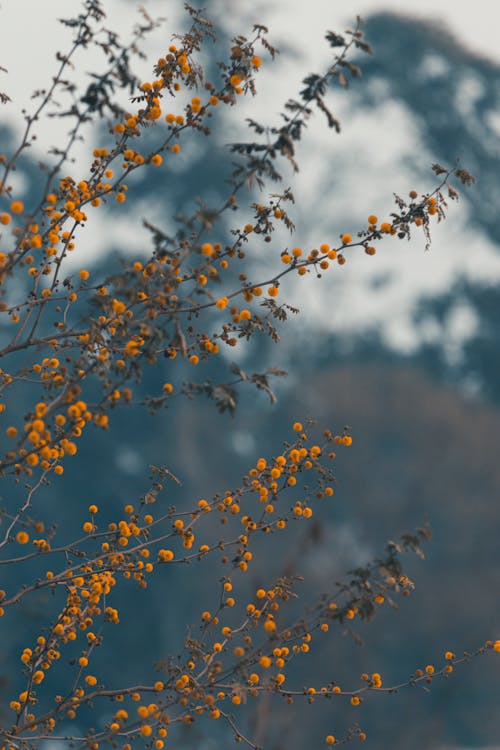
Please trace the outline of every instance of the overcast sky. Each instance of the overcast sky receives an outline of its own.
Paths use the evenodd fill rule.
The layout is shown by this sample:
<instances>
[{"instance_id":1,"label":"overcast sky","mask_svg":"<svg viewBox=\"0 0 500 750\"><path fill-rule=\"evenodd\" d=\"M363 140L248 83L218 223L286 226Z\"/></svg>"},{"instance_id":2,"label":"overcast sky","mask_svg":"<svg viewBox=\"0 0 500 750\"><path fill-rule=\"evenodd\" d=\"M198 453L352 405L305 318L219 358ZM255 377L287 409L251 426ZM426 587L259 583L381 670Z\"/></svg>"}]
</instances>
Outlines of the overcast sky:
<instances>
[{"instance_id":1,"label":"overcast sky","mask_svg":"<svg viewBox=\"0 0 500 750\"><path fill-rule=\"evenodd\" d=\"M468 47L477 52L485 54L500 62L500 45L498 41L498 30L500 23L500 4L494 0L475 0L469 3L462 0L420 0L412 3L399 0L350 0L343 2L335 0L227 0L207 0L205 8L230 9L236 26L238 15L269 24L272 34L295 45L315 45L319 34L326 28L341 30L358 14L365 16L375 11L386 9L444 22ZM79 0L0 0L0 64L10 71L9 90L17 99L24 92L44 83L45 77L52 69L53 54L63 40L65 32L55 19L78 11L82 4ZM166 30L157 37L168 37L176 16L183 4L181 0L142 0L141 4L122 0L103 0L103 6L108 14L110 24L126 34L136 16L137 6L142 5L154 15L161 15L167 17Z\"/></svg>"},{"instance_id":2,"label":"overcast sky","mask_svg":"<svg viewBox=\"0 0 500 750\"><path fill-rule=\"evenodd\" d=\"M352 24L356 15L366 16L378 10L392 10L442 22L471 50L491 57L500 63L500 45L497 40L500 21L500 4L491 0L477 0L467 3L461 0L421 0L412 3L399 0L309 0L206 0L207 13L221 11L227 19L227 9L231 10L230 30L243 33L250 24L257 21L270 26L270 38L282 47L298 51L304 69L315 64L315 55L328 55L327 45L320 43L326 29L341 31ZM68 48L71 39L70 31L59 24L57 18L75 15L83 5L82 0L0 0L0 64L8 73L0 72L0 91L6 91L13 100L12 105L1 108L2 119L20 124L19 112L22 106L28 106L31 91L44 87L55 68L54 52ZM171 34L178 30L183 0L143 0L137 3L126 0L101 0L108 17L106 23L127 38L134 23L138 18L137 8L142 4L154 17L163 16L166 20L161 29L148 39L148 60L143 63L142 71L147 79L151 74L151 63L155 56L163 53ZM89 69L86 59L81 68Z\"/></svg>"}]
</instances>

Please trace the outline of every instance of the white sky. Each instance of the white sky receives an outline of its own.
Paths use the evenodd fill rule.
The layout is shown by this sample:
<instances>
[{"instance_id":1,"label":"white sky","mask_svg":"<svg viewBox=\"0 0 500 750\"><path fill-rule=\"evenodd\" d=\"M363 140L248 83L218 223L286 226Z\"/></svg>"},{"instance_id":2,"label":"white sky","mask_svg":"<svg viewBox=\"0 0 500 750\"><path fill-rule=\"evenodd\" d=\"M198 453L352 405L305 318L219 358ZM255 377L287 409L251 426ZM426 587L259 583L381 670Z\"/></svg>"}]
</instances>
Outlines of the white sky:
<instances>
[{"instance_id":1,"label":"white sky","mask_svg":"<svg viewBox=\"0 0 500 750\"><path fill-rule=\"evenodd\" d=\"M390 10L444 22L470 49L480 54L485 54L500 62L500 46L498 42L498 29L500 22L500 4L494 0L476 0L469 2L462 0L420 0L412 3L399 0L351 0L347 3L336 0L208 0L205 4L210 16L210 8L229 9L236 28L240 17L270 25L271 35L294 46L309 48L315 47L325 28L340 31L351 23L357 14L364 16L379 10ZM23 93L43 85L47 76L53 69L53 53L61 47L66 32L56 19L78 12L81 7L81 0L0 0L0 64L10 71L9 79L2 73L1 81L18 103L23 97ZM165 31L156 36L167 40L175 18L182 8L182 0L145 0L135 3L124 0L103 0L103 6L108 16L109 25L126 33L137 16L137 7L141 5L154 16L164 16L167 20Z\"/></svg>"},{"instance_id":2,"label":"white sky","mask_svg":"<svg viewBox=\"0 0 500 750\"><path fill-rule=\"evenodd\" d=\"M486 55L500 63L498 31L500 24L500 4L492 0L477 0L467 4L461 0L421 0L411 3L394 0L350 0L346 3L333 0L207 0L206 8L231 12L231 30L245 32L254 21L270 26L270 39L284 50L277 66L265 65L259 75L260 98L242 105L254 117L276 111L276 74L280 81L279 105L289 96L295 96L302 73L316 69L328 57L328 46L322 41L326 28L342 32L358 14L365 16L380 10L392 10L442 22L473 52ZM467 228L465 207L463 203L455 212L463 219L438 231L435 251L423 254L423 241L404 252L389 251L372 258L359 258L348 268L338 269L346 283L332 286L338 299L332 316L346 331L361 325L369 309L371 319L383 323L389 341L401 348L411 349L416 335L409 316L413 300L426 291L446 291L461 268L468 272L470 242L475 246L475 262L470 269L471 276L478 267L493 279L500 279L500 264L497 251L486 239L471 235ZM0 116L12 125L21 126L20 109L24 106L31 108L29 93L46 85L56 66L54 52L68 48L71 34L56 21L75 13L81 8L80 0L0 0L0 66L8 69L8 74L0 73L0 88L12 97L13 103L0 108ZM357 194L366 209L362 214L392 210L392 192L422 186L411 184L412 175L404 172L405 157L418 145L418 133L403 111L390 105L378 113L378 127L371 122L368 134L364 117L349 116L339 141L334 140L331 147L336 160L343 154L356 153L359 168L349 172L340 195L334 195L336 216L349 216L351 196ZM167 22L148 42L148 59L142 67L145 80L150 80L152 63L164 51L172 33L178 30L177 19L182 11L182 0L143 0L142 4L151 15L167 17ZM301 175L303 195L317 177L328 178L321 146L314 154L310 143L325 137L333 140L317 117L310 129L306 164ZM137 18L137 4L120 0L104 0L103 5L108 15L107 25L118 30L126 40ZM112 237L126 249L142 245L132 218L124 216ZM110 228L96 224L92 232L87 230L87 241L97 253L110 241ZM325 326L324 295L317 293L318 285L312 280L311 295L305 305ZM51 121L50 130L40 128L39 148L43 149L57 141L58 126L66 130L65 121ZM331 233L355 229L329 222L330 238L307 236L310 243L332 240ZM373 274L385 277L382 294L371 287ZM471 320L461 327L465 335L471 335ZM81 73L89 69L89 61L81 57ZM425 165L433 160L433 155L422 154ZM378 154L376 160L370 158L369 152Z\"/></svg>"}]
</instances>

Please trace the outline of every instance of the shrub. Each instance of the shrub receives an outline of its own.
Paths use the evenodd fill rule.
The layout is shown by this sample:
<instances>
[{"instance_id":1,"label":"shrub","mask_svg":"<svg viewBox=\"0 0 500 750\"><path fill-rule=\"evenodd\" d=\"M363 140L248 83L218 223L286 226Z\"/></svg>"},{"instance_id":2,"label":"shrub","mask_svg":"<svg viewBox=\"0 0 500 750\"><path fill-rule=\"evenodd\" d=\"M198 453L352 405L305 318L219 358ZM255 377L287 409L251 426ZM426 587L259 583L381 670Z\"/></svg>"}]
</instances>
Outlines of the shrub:
<instances>
[{"instance_id":1,"label":"shrub","mask_svg":"<svg viewBox=\"0 0 500 750\"><path fill-rule=\"evenodd\" d=\"M121 268L104 278L96 276L83 257L76 269L71 256L84 255L84 232L96 211L129 211L128 190L137 173L160 169L168 181L185 139L194 138L206 145L221 121L217 111L256 93L259 72L275 55L266 27L255 25L248 37L237 36L211 81L201 65L203 51L214 39L214 27L200 12L186 5L190 25L154 64L151 81L138 82L130 67L140 39L157 25L147 15L128 47L101 26L104 15L98 0L87 0L79 17L64 22L74 36L71 50L58 56L60 67L49 88L41 92L18 148L2 158L0 221L2 228L0 262L2 337L1 406L6 444L2 456L4 491L0 545L4 587L0 592L2 628L24 627L27 637L18 673L9 675L9 709L2 717L2 749L37 746L48 738L82 747L147 745L159 750L178 737L178 728L200 723L209 735L215 719L229 727L236 740L256 746L244 729L246 703L273 696L288 703L336 700L358 706L373 691L391 691L379 673L364 674L349 686L317 684L312 672L303 686L286 677L337 626L374 618L378 609L413 589L400 560L405 551L417 552L430 533L426 527L389 544L378 560L353 572L344 584L318 596L313 606L302 610L297 577L271 569L258 589L245 581L254 561L283 536L293 546L295 524L309 523L335 493L334 459L354 443L349 428L318 430L312 422L292 421L287 442L272 456L255 456L240 484L203 499L184 498L179 509L166 504L167 488L180 482L167 466L152 467L150 488L139 498L129 499L116 517L97 500L82 507L77 497L68 500L80 533L48 523L40 497L56 483L95 430L106 432L118 408L136 405L135 389L145 373L166 361L171 375L159 390L138 401L155 414L169 408L175 399L207 396L220 411L235 411L239 387L261 389L273 400L272 377L283 374L273 368L252 375L234 364L229 381L195 380L197 369L256 338L279 340L279 328L293 312L282 292L284 277L319 275L341 266L358 250L373 257L376 248L421 231L428 246L432 221L444 219L448 199L459 195L450 181L473 182L466 170L432 165L438 181L425 196L411 191L383 221L371 213L364 227L313 248L289 247L270 251L265 267L248 259L253 245L265 250L278 226L293 232L293 190L268 191L271 183L280 183L283 160L297 170L295 149L315 108L333 131L341 127L326 102L330 83L344 85L361 74L350 53L370 53L359 20L354 31L326 36L333 58L326 72L307 76L297 99L286 102L278 127L249 122L255 140L230 144L233 162L228 192L218 205L199 204L192 213L180 217L174 235L145 221L154 247L148 257L124 258ZM119 663L127 654L117 654L112 629L125 626L113 598L118 587L163 586L171 566L180 566L187 577L206 568L214 602L210 610L194 611L182 652L145 669L140 684L109 684L106 674L93 666L102 650ZM55 149L51 163L26 197L11 185L11 175L27 153L37 125L59 96L72 96L73 105L63 113L72 123L67 142ZM68 79L75 55L95 44L105 53L108 65L82 93ZM106 122L85 172L74 176L64 174L81 133ZM465 659L447 651L439 665L419 668L403 684L431 683ZM35 634L23 607L34 595L48 594L43 630ZM366 736L357 723L326 735L326 745ZM499 641L481 645L476 651L500 650ZM132 94L126 111L118 103L123 92ZM148 632L129 635L138 648ZM207 562L216 557L217 573Z\"/></svg>"}]
</instances>

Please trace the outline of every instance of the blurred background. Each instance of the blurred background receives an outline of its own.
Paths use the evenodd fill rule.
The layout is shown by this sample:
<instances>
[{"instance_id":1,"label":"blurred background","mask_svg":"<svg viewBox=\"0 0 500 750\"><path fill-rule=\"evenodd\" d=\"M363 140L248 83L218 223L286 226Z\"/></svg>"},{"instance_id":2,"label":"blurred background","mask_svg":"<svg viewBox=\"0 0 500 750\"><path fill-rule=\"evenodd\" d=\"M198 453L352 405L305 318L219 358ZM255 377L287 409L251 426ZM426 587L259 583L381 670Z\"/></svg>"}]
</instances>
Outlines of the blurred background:
<instances>
[{"instance_id":1,"label":"blurred background","mask_svg":"<svg viewBox=\"0 0 500 750\"><path fill-rule=\"evenodd\" d=\"M397 611L383 609L371 624L358 626L362 647L340 629L311 657L319 682L356 683L360 672L380 671L386 684L404 682L418 667L441 662L445 649L461 653L500 636L500 491L498 448L500 441L500 221L500 51L496 37L500 12L484 0L459 9L455 2L383 3L361 0L336 8L333 3L266 2L206 2L207 14L216 22L222 50L236 33L248 33L253 22L266 23L280 54L273 65L266 57L258 78L259 96L218 114L214 148L208 149L196 138L185 144L171 176L158 169L130 185L127 216L117 208L89 223L83 241L86 263L97 277L112 268L119 254L146 255L151 247L141 217L170 232L180 209L187 213L197 195L216 205L231 167L225 143L246 138L244 115L275 126L282 103L298 93L304 74L321 71L330 58L323 32L354 27L356 13L362 14L374 56L358 59L364 74L347 91L332 87L327 100L343 125L340 137L327 130L319 114L312 119L298 150L299 175L283 165L284 186L294 186L296 235L275 235L273 262L256 246L254 268L275 267L281 248L337 243L339 234L365 228L368 213L386 219L394 208L393 192L404 196L412 189L428 193L436 183L430 163L461 164L478 179L474 188L460 188L460 202L450 206L447 221L434 227L432 248L426 252L420 234L409 243L385 241L372 258L355 252L345 265L298 284L286 277L282 297L302 310L282 327L280 345L264 339L230 353L251 373L273 366L289 371L278 387L278 404L270 405L264 394L242 393L236 416L218 414L211 403L183 401L153 417L140 410L116 411L109 433L93 432L83 440L73 467L45 493L46 514L62 529L81 528L80 510L95 501L112 511L140 496L148 486L148 464L166 464L183 483L171 498L179 506L234 486L259 455L276 454L294 419L315 418L320 428L351 426L354 447L338 456L336 501L324 508L312 541L301 526L295 541L305 552L300 562L278 545L272 558L257 558L248 576L248 587L270 584L268 571L290 564L305 575L304 595L328 589L351 569L380 555L386 541L429 521L434 534L424 560L408 559L408 570L417 588ZM288 709L278 702L256 717L249 709L245 729L256 729L267 750L299 750L307 743L317 747L332 728L338 734L358 720L374 748L499 748L498 685L500 662L493 655L476 659L425 692L414 687L393 695L369 696L361 709L334 702ZM140 678L145 665L178 650L195 611L210 604L200 576L175 568L144 593L130 587L117 598L123 624L113 631L118 657L101 666L109 681ZM1 108L1 151L9 151L20 140L21 107L31 108L29 92L45 85L55 69L54 52L67 47L71 36L56 20L79 9L77 0L45 4L24 0L2 0L0 11L1 88L14 100ZM144 46L147 59L136 61L145 81L150 79L150 67L185 21L180 1L144 2L149 13L166 19ZM40 175L37 165L67 127L63 119L40 123L37 141L14 178L27 203ZM27 634L12 628L0 649L0 691L11 694L11 676ZM138 17L134 2L106 0L107 24L126 38ZM105 127L78 145L70 174L85 175L90 150L106 141ZM229 738L213 735L213 723L205 731L196 725L181 742L208 750ZM18 614L36 633L43 623L47 602L40 595ZM158 365L134 391L137 396L156 390L169 377L168 365ZM84 90L100 59L89 57L73 72ZM231 360L204 365L199 377L221 379Z\"/></svg>"}]
</instances>

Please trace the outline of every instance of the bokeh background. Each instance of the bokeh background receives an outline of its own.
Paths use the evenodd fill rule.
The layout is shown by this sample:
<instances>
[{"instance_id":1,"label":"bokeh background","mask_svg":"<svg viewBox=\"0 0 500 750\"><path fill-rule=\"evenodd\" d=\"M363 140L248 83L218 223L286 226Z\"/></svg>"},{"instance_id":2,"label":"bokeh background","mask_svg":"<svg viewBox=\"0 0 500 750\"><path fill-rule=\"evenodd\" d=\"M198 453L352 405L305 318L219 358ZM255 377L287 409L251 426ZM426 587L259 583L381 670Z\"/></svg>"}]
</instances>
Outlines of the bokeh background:
<instances>
[{"instance_id":1,"label":"bokeh background","mask_svg":"<svg viewBox=\"0 0 500 750\"><path fill-rule=\"evenodd\" d=\"M386 684L402 682L419 667L439 662L447 648L460 653L500 635L500 469L497 452L500 441L500 220L500 51L497 38L500 11L484 0L459 8L455 2L384 3L363 0L342 4L273 0L269 2L206 2L207 13L217 24L222 45L255 22L267 24L281 56L259 72L259 96L219 116L215 148L208 149L196 139L186 144L172 174L159 170L131 184L129 201L135 212L110 212L85 228L85 263L96 275L112 268L118 254L146 254L151 247L141 217L173 230L176 212L190 206L196 194L213 203L223 193L229 158L224 143L246 137L243 115L276 125L279 105L298 92L304 74L322 69L330 52L323 36L327 28L341 32L361 13L374 55L359 60L364 75L347 90L331 89L329 103L342 122L342 134L336 137L316 115L298 149L299 176L284 167L284 185L294 184L296 234L292 241L284 233L272 244L312 246L364 227L371 212L385 219L393 208L393 192L404 195L411 189L427 192L435 185L430 163L463 164L478 180L449 210L448 220L434 229L432 248L426 253L421 235L409 243L385 242L373 258L360 253L319 280L283 281L283 297L302 311L282 328L280 346L266 340L230 354L251 372L273 366L286 369L289 377L278 385L279 403L271 406L264 395L242 394L236 417L219 414L205 401L183 402L153 417L141 411L115 412L110 432L87 435L71 470L44 494L48 516L63 530L81 528L80 510L96 500L112 512L147 489L148 464L166 464L183 482L171 501L189 508L194 499L233 486L258 455L276 453L294 419L316 418L321 427L350 425L355 445L338 459L336 496L311 537L297 529L295 553L281 546L249 572L249 587L268 581L269 572L288 566L305 575L304 594L327 589L350 569L379 555L385 542L429 520L434 535L424 560L407 560L416 589L397 611L383 610L374 622L358 628L362 647L341 630L311 656L318 681L348 683L362 672L381 671ZM371 696L360 709L334 702L290 709L274 703L256 717L248 710L247 726L269 750L300 750L306 743L319 747L326 732L360 721L373 748L495 748L500 730L497 705L500 662L491 655L458 669L451 679L436 681L429 693L413 688L388 696ZM177 651L197 611L211 603L202 578L175 569L146 592L124 589L119 602L123 623L114 632L116 655L101 659L109 681L140 678L146 665ZM3 152L17 143L22 125L20 109L32 107L30 92L44 86L55 69L54 52L69 45L69 32L56 21L79 10L77 0L2 0L0 14L1 87L13 100L1 109L0 136ZM13 628L0 646L0 693L8 696L21 642L44 623L47 602L40 595L18 614L24 630ZM144 46L148 59L136 63L147 81L152 63L185 23L181 2L150 0L143 7L166 20ZM37 163L65 131L65 119L39 123L36 142L14 178L27 200L38 179ZM135 2L104 0L108 24L126 38L138 17ZM195 727L182 738L182 744L210 750L229 738L215 735L212 723L206 731ZM106 135L89 130L67 171L85 173L89 153ZM89 72L99 69L99 57L91 53L73 73L85 91ZM169 375L160 365L134 391L139 395L157 388ZM204 366L203 377L218 379L229 362ZM255 269L270 262L256 249Z\"/></svg>"}]
</instances>

